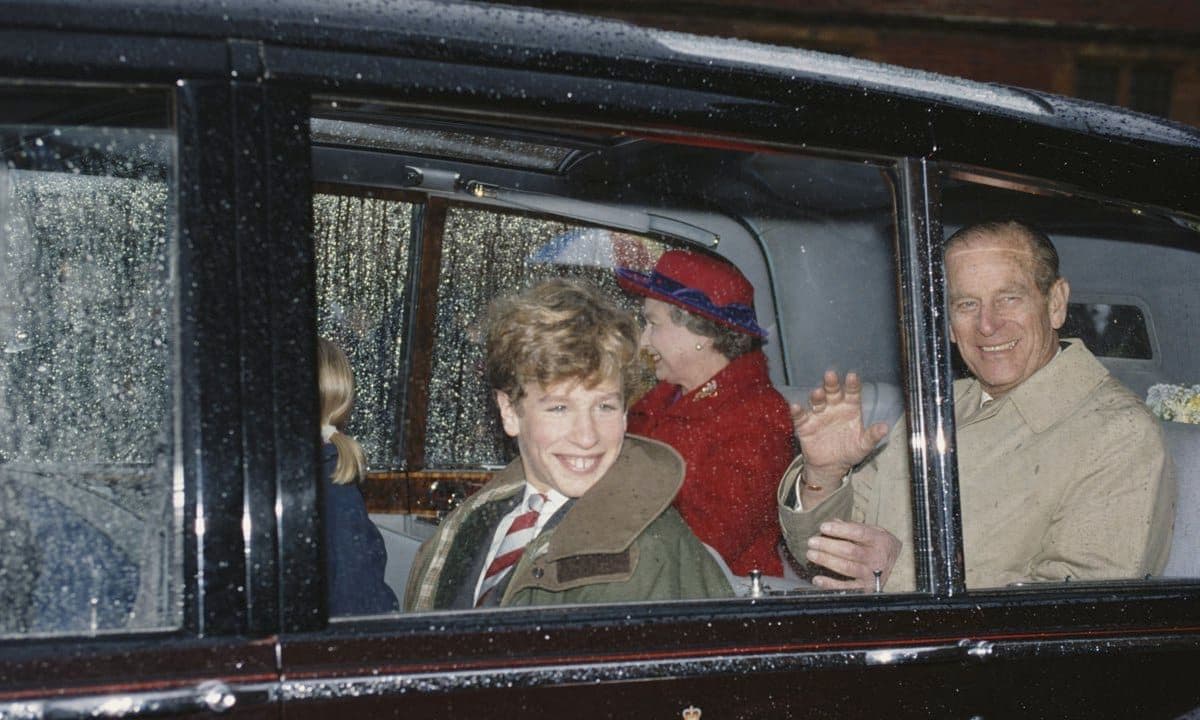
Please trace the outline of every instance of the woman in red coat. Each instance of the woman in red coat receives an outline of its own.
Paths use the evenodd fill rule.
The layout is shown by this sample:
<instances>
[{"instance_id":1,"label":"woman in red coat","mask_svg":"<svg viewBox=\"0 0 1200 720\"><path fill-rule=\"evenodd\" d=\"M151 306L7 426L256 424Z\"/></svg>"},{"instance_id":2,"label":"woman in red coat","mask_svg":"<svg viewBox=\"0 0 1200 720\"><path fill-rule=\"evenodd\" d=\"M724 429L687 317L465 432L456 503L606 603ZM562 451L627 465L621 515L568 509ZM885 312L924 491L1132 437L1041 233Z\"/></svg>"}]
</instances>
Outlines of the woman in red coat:
<instances>
[{"instance_id":1,"label":"woman in red coat","mask_svg":"<svg viewBox=\"0 0 1200 720\"><path fill-rule=\"evenodd\" d=\"M625 290L643 296L644 328L639 344L653 359L658 383L629 410L628 431L671 444L687 463L685 482L674 504L700 540L717 550L735 574L746 575L754 568L771 577L784 574L777 548L780 539L775 496L776 483L795 456L792 425L787 403L770 383L765 356L760 349L766 333L757 323L753 303L753 287L735 266L711 256L682 250L664 252L649 274L618 268L618 281Z\"/></svg>"}]
</instances>

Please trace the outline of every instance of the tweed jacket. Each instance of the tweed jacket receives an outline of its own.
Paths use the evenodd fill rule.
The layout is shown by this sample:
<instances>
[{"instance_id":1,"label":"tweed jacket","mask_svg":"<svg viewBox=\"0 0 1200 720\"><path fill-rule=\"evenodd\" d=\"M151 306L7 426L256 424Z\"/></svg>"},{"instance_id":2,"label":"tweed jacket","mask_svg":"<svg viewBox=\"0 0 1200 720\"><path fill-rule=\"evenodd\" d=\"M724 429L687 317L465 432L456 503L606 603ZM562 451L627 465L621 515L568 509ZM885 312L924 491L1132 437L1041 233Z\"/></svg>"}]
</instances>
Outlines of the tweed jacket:
<instances>
[{"instance_id":1,"label":"tweed jacket","mask_svg":"<svg viewBox=\"0 0 1200 720\"><path fill-rule=\"evenodd\" d=\"M981 407L982 389L975 379L954 382L962 524L967 586L991 587L1026 581L1138 578L1163 570L1171 544L1176 493L1174 474L1159 423L1138 398L1111 376L1080 341L1071 340L1057 357L1008 394ZM880 526L897 536L904 544L888 584L889 591L914 589L912 500L906 427L897 422L884 449L853 472L848 482L810 512L793 510L794 486L803 462L799 458L786 473L778 490L780 520L788 546L801 559L808 537L818 532L819 522L835 516Z\"/></svg>"},{"instance_id":2,"label":"tweed jacket","mask_svg":"<svg viewBox=\"0 0 1200 720\"><path fill-rule=\"evenodd\" d=\"M687 464L685 481L674 505L701 541L716 549L736 575L746 575L755 568L770 576L783 575L778 550L780 535L775 512L775 490L778 479L796 454L788 405L769 380L765 356L758 350L735 358L706 384L676 399L677 385L661 382L630 408L629 431L668 443L682 455Z\"/></svg>"},{"instance_id":3,"label":"tweed jacket","mask_svg":"<svg viewBox=\"0 0 1200 720\"><path fill-rule=\"evenodd\" d=\"M528 547L504 583L499 606L519 606L622 602L732 596L731 586L719 566L670 505L682 482L683 464L678 454L666 444L626 435L621 452L611 468L585 494L559 511ZM403 606L411 611L472 607L474 590L488 546L501 519L521 499L526 481L523 466L519 457L449 515L421 548L410 573Z\"/></svg>"}]
</instances>

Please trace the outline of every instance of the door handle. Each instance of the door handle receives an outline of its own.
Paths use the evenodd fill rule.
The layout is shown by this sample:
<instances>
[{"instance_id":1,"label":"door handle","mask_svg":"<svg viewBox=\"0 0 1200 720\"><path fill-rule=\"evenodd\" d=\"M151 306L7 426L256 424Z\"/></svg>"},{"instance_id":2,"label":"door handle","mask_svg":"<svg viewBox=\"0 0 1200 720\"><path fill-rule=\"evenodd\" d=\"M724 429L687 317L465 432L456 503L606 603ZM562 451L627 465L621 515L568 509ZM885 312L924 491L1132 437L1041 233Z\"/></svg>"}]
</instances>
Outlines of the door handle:
<instances>
[{"instance_id":1,"label":"door handle","mask_svg":"<svg viewBox=\"0 0 1200 720\"><path fill-rule=\"evenodd\" d=\"M268 688L242 688L235 690L223 681L205 681L193 687L159 691L100 695L20 702L0 703L0 720L71 720L86 718L132 718L159 717L204 712L222 714L238 708L272 702L272 694Z\"/></svg>"}]
</instances>

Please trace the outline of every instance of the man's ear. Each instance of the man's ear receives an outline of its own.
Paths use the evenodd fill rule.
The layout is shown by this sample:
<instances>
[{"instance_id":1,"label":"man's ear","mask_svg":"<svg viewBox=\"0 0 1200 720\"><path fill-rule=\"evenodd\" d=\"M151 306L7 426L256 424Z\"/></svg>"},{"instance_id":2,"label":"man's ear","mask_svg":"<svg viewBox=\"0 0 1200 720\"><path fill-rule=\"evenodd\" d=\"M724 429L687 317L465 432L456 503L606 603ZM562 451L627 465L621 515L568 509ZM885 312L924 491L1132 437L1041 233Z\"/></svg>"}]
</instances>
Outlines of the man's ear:
<instances>
[{"instance_id":1,"label":"man's ear","mask_svg":"<svg viewBox=\"0 0 1200 720\"><path fill-rule=\"evenodd\" d=\"M1050 289L1048 300L1048 311L1052 328L1056 330L1060 329L1066 320L1070 290L1067 279L1059 277Z\"/></svg>"},{"instance_id":2,"label":"man's ear","mask_svg":"<svg viewBox=\"0 0 1200 720\"><path fill-rule=\"evenodd\" d=\"M496 400L504 429L507 435L511 437L518 437L520 430L520 417L516 407L512 402L508 394L502 391L496 391Z\"/></svg>"}]
</instances>

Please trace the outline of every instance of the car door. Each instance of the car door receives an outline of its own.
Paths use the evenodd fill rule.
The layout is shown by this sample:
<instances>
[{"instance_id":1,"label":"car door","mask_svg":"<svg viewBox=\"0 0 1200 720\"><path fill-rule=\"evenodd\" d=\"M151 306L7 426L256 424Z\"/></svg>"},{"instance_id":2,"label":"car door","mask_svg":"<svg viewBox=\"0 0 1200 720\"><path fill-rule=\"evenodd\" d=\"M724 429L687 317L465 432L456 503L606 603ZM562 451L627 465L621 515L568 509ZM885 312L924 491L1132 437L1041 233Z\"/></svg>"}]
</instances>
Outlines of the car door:
<instances>
[{"instance_id":1,"label":"car door","mask_svg":"<svg viewBox=\"0 0 1200 720\"><path fill-rule=\"evenodd\" d=\"M1174 186L1147 182L1121 193L1088 191L1074 179L1002 173L973 165L941 164L932 180L944 238L979 219L1019 219L1047 235L1057 249L1060 276L1069 286L1069 299L1058 334L1063 352L1080 345L1093 355L1099 372L1141 419L1142 435L1114 418L1097 428L1104 434L1120 431L1102 443L1099 458L1078 448L1079 439L1063 433L1053 450L1073 464L1121 465L1121 473L1084 473L1083 496L1065 488L1063 468L1039 467L1047 473L1040 481L1054 488L1054 516L1046 522L1060 547L1084 546L1096 527L1109 539L1131 527L1132 533L1097 557L1097 567L1055 575L1048 568L1072 551L1047 552L1025 571L1039 577L1009 578L977 572L995 556L991 545L1014 541L979 504L993 505L994 493L981 488L978 467L965 467L966 451L961 444L958 465L965 594L1008 604L1058 609L1058 631L1042 635L1035 643L1059 658L1047 664L1048 672L1073 672L1087 678L1088 690L1075 696L1039 697L1038 703L1117 701L1118 691L1104 688L1103 677L1119 683L1133 664L1154 665L1155 701L1139 700L1134 710L1167 717L1195 713L1196 697L1175 667L1188 665L1196 643L1192 597L1199 574L1194 549L1196 428L1186 410L1194 391L1197 358L1191 349L1193 307L1198 297L1192 277L1199 257L1195 222L1188 213L1172 212L1159 205L1131 200L1140 191L1170 198ZM1105 582L1133 546L1155 558L1137 580ZM1009 490L1034 514L1047 500L1018 484ZM954 376L970 380L972 373L957 345L950 346ZM1081 643L1108 635L1114 643L1093 656L1081 654ZM955 412L957 421L968 425L973 421L961 405ZM1066 530L1071 514L1092 519ZM1115 161L1109 171L1121 176L1133 171ZM1097 510L1121 496L1121 510ZM954 393L970 391L962 380L954 384Z\"/></svg>"},{"instance_id":2,"label":"car door","mask_svg":"<svg viewBox=\"0 0 1200 720\"><path fill-rule=\"evenodd\" d=\"M951 356L940 248L950 227L937 160L965 165L1001 184L1023 169L1040 189L1068 181L1094 200L1151 204L1146 183L1112 179L1138 167L1127 155L1100 192L1081 171L1021 153L1001 157L971 136L982 110L897 89L874 93L859 86L790 77L799 62L760 48L753 67L723 65L707 41L665 35L658 50L620 40L624 26L586 25L629 53L588 53L565 19L539 15L530 36L514 30L500 42L449 44L453 64L422 54L422 29L401 54L388 56L392 35L355 35L373 54L276 43L259 53L274 83L303 85L310 93L275 108L308 121L313 186L295 190L313 209L313 239L274 270L272 297L297 299L301 337L277 334L274 343L302 348L316 333L335 334L361 368L365 422L352 431L370 442L380 471L364 487L365 501L397 548L412 548L436 529L437 516L496 469L495 429L487 427L488 396L473 378L479 356L473 323L490 298L529 279L544 262L577 237L606 238L610 254L620 235L718 254L754 278L757 304L780 341L768 351L777 385L801 398L825 368L870 370L881 395L897 394L911 484L915 589L877 593L766 592L747 581L744 597L720 600L327 618L312 596L322 583L322 550L307 533L279 533L283 611L293 617L280 640L282 710L290 717L319 717L336 711L396 715L527 714L717 716L1015 715L1176 715L1197 705L1186 679L1196 656L1195 585L1184 579L976 588L965 581L976 553L965 551L955 439ZM1099 154L1107 144L1044 119L1014 121L1004 114L1036 105L1021 94L1002 95L983 117L990 130ZM316 459L299 454L289 473L279 475L282 521L309 523ZM314 397L312 356L301 352L277 376L278 397ZM460 8L445 38L488 34L471 8ZM1162 202L1188 209L1187 194L1164 192ZM403 563L391 585L402 595Z\"/></svg>"},{"instance_id":3,"label":"car door","mask_svg":"<svg viewBox=\"0 0 1200 720\"><path fill-rule=\"evenodd\" d=\"M53 32L6 26L0 60L0 275L0 406L6 428L0 458L3 565L0 631L0 716L11 717L271 716L276 713L274 512L273 467L265 471L243 433L243 416L261 415L253 368L244 369L240 346L255 335L237 321L245 300L239 293L236 244L248 241L250 212L237 224L228 208L263 202L250 196L253 156L235 148L259 147L261 134L245 132L263 101L229 83L225 43L182 42L162 51L154 38L96 32ZM118 57L103 50L117 44L125 51ZM239 111L241 134L232 132Z\"/></svg>"},{"instance_id":4,"label":"car door","mask_svg":"<svg viewBox=\"0 0 1200 720\"><path fill-rule=\"evenodd\" d=\"M773 291L769 259L800 263L809 254L830 263L854 257L871 300L895 306L896 164L882 157L875 162L660 141L649 134L633 139L582 126L479 123L464 115L429 113L347 97L320 95L312 101L314 240L318 332L343 346L356 368L355 414L347 430L366 447L374 469L362 489L389 547L388 582L402 599L411 558L456 496L468 494L508 459L480 377L479 326L492 299L542 277L564 274L587 279L624 304L637 305L615 286L614 263L650 265L669 247L721 253L755 280L760 318L782 334L788 330L779 291ZM860 673L908 676L883 655L854 651L854 673L842 669L845 649L822 649L828 637L860 632L849 625L813 627L818 622L864 613L863 598L784 592L804 582L793 576L766 579L767 592L752 598L749 577L731 577L743 600L341 618L282 638L284 674L281 696L288 716L317 717L343 707L370 714L487 712L507 715L526 707L603 717L638 709L677 717L687 709L748 715L800 707L799 695L758 692L788 670L812 665L802 682L844 686ZM828 323L831 328L876 323L869 367L879 369L872 386L891 399L890 420L903 412L896 312L874 313L866 300ZM788 186L839 183L854 189L834 200L817 192L808 216L792 211L779 218L778 198L746 192L755 172ZM794 390L817 361L779 341L767 349L780 388ZM923 649L955 664L966 653L951 642ZM843 704L803 694L805 705L828 711ZM772 669L761 678L741 672L761 662ZM889 704L908 700L908 690L888 692ZM871 616L896 617L869 599ZM679 186L696 191L654 194L656 188ZM788 352L804 356L810 366L787 362ZM727 202L739 203L737 213L713 211ZM814 283L809 300L817 302L824 288ZM777 478L759 479L772 495ZM282 544L285 555L310 549Z\"/></svg>"}]
</instances>

